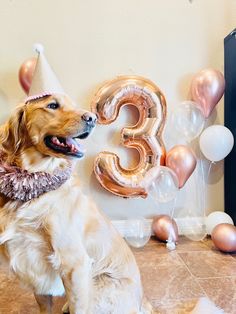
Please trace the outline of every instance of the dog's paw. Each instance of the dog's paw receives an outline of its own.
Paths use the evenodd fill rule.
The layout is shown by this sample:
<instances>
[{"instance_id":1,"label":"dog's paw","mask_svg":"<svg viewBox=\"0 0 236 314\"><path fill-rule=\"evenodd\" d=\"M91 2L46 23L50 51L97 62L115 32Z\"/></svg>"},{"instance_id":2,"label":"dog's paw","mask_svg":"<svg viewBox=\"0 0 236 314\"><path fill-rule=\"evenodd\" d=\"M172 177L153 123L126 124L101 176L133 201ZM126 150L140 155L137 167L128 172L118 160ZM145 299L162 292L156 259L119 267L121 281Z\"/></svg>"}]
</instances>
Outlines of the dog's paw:
<instances>
[{"instance_id":1,"label":"dog's paw","mask_svg":"<svg viewBox=\"0 0 236 314\"><path fill-rule=\"evenodd\" d=\"M68 302L63 306L62 311L62 313L65 314L69 314L70 313L69 308Z\"/></svg>"}]
</instances>

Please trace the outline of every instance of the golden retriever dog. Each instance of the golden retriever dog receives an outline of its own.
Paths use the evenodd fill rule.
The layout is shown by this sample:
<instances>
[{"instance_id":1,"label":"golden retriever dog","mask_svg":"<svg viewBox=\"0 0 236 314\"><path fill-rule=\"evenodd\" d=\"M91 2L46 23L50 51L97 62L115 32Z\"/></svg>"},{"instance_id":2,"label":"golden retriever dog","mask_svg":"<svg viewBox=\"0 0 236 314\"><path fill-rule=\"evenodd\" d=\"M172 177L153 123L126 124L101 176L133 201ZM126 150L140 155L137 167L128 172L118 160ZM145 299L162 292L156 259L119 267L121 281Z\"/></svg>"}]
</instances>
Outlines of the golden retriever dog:
<instances>
[{"instance_id":1,"label":"golden retriever dog","mask_svg":"<svg viewBox=\"0 0 236 314\"><path fill-rule=\"evenodd\" d=\"M54 175L55 171L66 172L68 168L73 170L75 161L82 157L84 152L79 141L86 138L90 133L95 125L96 117L93 113L77 109L71 100L65 95L56 94L51 96L46 96L19 106L14 114L0 129L0 149L1 155L0 176L3 169L21 169L20 175L34 178L32 195L25 199L20 197L21 191L14 180L11 186L14 192L7 190L8 182L5 189L1 186L0 201L0 255L7 263L16 276L27 286L32 289L40 309L40 314L49 314L52 310L52 296L56 296L66 294L68 304L63 307L64 313L79 314L122 314L153 313L150 304L144 300L139 271L134 257L129 248L109 221L90 199L82 193L79 182L79 178L72 172L61 184L54 180L55 186L41 194L37 194L37 184L44 184L39 179L41 173L47 173L49 177ZM22 192L28 182L22 180Z\"/></svg>"}]
</instances>

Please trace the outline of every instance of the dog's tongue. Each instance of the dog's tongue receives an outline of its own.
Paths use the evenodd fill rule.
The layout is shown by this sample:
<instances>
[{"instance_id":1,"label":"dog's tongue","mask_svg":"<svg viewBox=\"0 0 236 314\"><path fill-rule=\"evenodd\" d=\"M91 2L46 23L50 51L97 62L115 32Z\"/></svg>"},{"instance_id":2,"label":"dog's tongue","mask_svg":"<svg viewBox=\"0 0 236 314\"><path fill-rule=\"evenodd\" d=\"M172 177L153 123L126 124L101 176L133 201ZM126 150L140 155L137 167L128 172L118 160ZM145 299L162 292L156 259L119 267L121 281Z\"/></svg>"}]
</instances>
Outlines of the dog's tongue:
<instances>
[{"instance_id":1,"label":"dog's tongue","mask_svg":"<svg viewBox=\"0 0 236 314\"><path fill-rule=\"evenodd\" d=\"M84 153L85 151L84 147L78 142L79 141L72 138L66 138L66 143L68 147L69 147L71 152L74 153L79 152Z\"/></svg>"}]
</instances>

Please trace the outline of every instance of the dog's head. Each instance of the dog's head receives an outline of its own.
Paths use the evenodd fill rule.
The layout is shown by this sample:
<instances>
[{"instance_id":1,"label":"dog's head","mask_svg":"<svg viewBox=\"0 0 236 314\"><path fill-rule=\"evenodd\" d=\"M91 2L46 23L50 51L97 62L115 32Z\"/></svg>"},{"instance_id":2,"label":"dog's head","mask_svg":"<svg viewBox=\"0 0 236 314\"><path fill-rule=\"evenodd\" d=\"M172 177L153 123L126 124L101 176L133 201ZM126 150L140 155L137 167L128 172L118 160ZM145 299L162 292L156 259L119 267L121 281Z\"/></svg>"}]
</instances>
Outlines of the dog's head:
<instances>
[{"instance_id":1,"label":"dog's head","mask_svg":"<svg viewBox=\"0 0 236 314\"><path fill-rule=\"evenodd\" d=\"M52 96L46 96L29 102L29 103L19 106L16 112L5 126L4 131L0 136L0 143L5 151L11 146L14 153L25 148L32 146L38 151L44 155L56 157L74 157L81 158L84 153L79 141L88 137L95 125L96 121L96 116L92 113L83 110L77 109L71 100L66 95L54 95Z\"/></svg>"}]
</instances>

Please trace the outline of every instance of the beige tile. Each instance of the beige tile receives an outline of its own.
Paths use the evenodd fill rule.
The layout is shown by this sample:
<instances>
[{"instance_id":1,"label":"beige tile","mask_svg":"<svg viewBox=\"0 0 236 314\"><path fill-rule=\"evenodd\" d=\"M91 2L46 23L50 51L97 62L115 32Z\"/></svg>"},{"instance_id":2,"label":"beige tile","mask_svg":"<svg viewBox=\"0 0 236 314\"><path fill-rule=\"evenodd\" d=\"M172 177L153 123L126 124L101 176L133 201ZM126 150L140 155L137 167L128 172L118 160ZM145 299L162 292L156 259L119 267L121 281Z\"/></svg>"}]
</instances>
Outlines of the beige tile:
<instances>
[{"instance_id":1,"label":"beige tile","mask_svg":"<svg viewBox=\"0 0 236 314\"><path fill-rule=\"evenodd\" d=\"M146 251L155 252L157 250L158 250L158 254L167 253L170 251L166 248L166 243L164 242L158 241L155 237L151 237L147 245L146 245L142 248L137 249L133 248L131 248L133 252L148 252Z\"/></svg>"},{"instance_id":2,"label":"beige tile","mask_svg":"<svg viewBox=\"0 0 236 314\"><path fill-rule=\"evenodd\" d=\"M0 277L0 313L9 313L13 314L18 313L16 314L37 313L38 309L36 303L32 294L25 288L21 287L17 279L13 278L8 278L6 273L6 269L1 268Z\"/></svg>"},{"instance_id":3,"label":"beige tile","mask_svg":"<svg viewBox=\"0 0 236 314\"><path fill-rule=\"evenodd\" d=\"M142 267L141 270L143 284L145 293L150 300L155 300L156 304L163 305L172 300L183 300L197 298L204 295L203 291L200 287L197 282L189 272L185 266L178 265L174 265L166 267L162 266L155 269L148 267Z\"/></svg>"},{"instance_id":4,"label":"beige tile","mask_svg":"<svg viewBox=\"0 0 236 314\"><path fill-rule=\"evenodd\" d=\"M178 253L180 257L181 257L188 268L193 275L200 278L217 277L232 276L236 274L236 261L231 255L225 254L218 252L209 251L205 252L203 251L201 252L188 252Z\"/></svg>"},{"instance_id":5,"label":"beige tile","mask_svg":"<svg viewBox=\"0 0 236 314\"><path fill-rule=\"evenodd\" d=\"M21 285L18 280L14 277L9 275L6 268L1 267L0 270L0 314L6 313L11 314L29 314L38 313L38 307L34 298L33 294ZM53 314L61 313L61 309L65 302L65 298L60 298L58 297L54 299Z\"/></svg>"},{"instance_id":6,"label":"beige tile","mask_svg":"<svg viewBox=\"0 0 236 314\"><path fill-rule=\"evenodd\" d=\"M140 269L147 268L155 270L162 266L167 266L165 267L171 266L184 265L183 261L182 260L179 256L176 251L167 252L160 254L159 252L161 251L157 248L156 248L152 251L148 250L144 252L140 252L138 251L134 252L135 257Z\"/></svg>"},{"instance_id":7,"label":"beige tile","mask_svg":"<svg viewBox=\"0 0 236 314\"><path fill-rule=\"evenodd\" d=\"M218 306L223 309L226 313L231 314L236 314L236 277L228 277L224 278L218 278L198 279L199 283L206 293L211 300Z\"/></svg>"},{"instance_id":8,"label":"beige tile","mask_svg":"<svg viewBox=\"0 0 236 314\"><path fill-rule=\"evenodd\" d=\"M179 241L177 247L177 251L180 252L198 251L208 251L210 250L209 243L208 244L209 240L208 237L201 241L192 241L189 239L183 236L182 235L179 239Z\"/></svg>"},{"instance_id":9,"label":"beige tile","mask_svg":"<svg viewBox=\"0 0 236 314\"><path fill-rule=\"evenodd\" d=\"M178 243L176 246L176 250L177 252L202 251L207 251L211 250L208 241L213 242L207 238L202 241L192 241L184 236L180 236L179 239ZM151 238L147 245L142 248L138 249L132 248L133 252L148 252L146 251L154 252L158 249L158 254L167 253L170 251L166 248L166 243L158 240L154 237L151 237Z\"/></svg>"}]
</instances>

